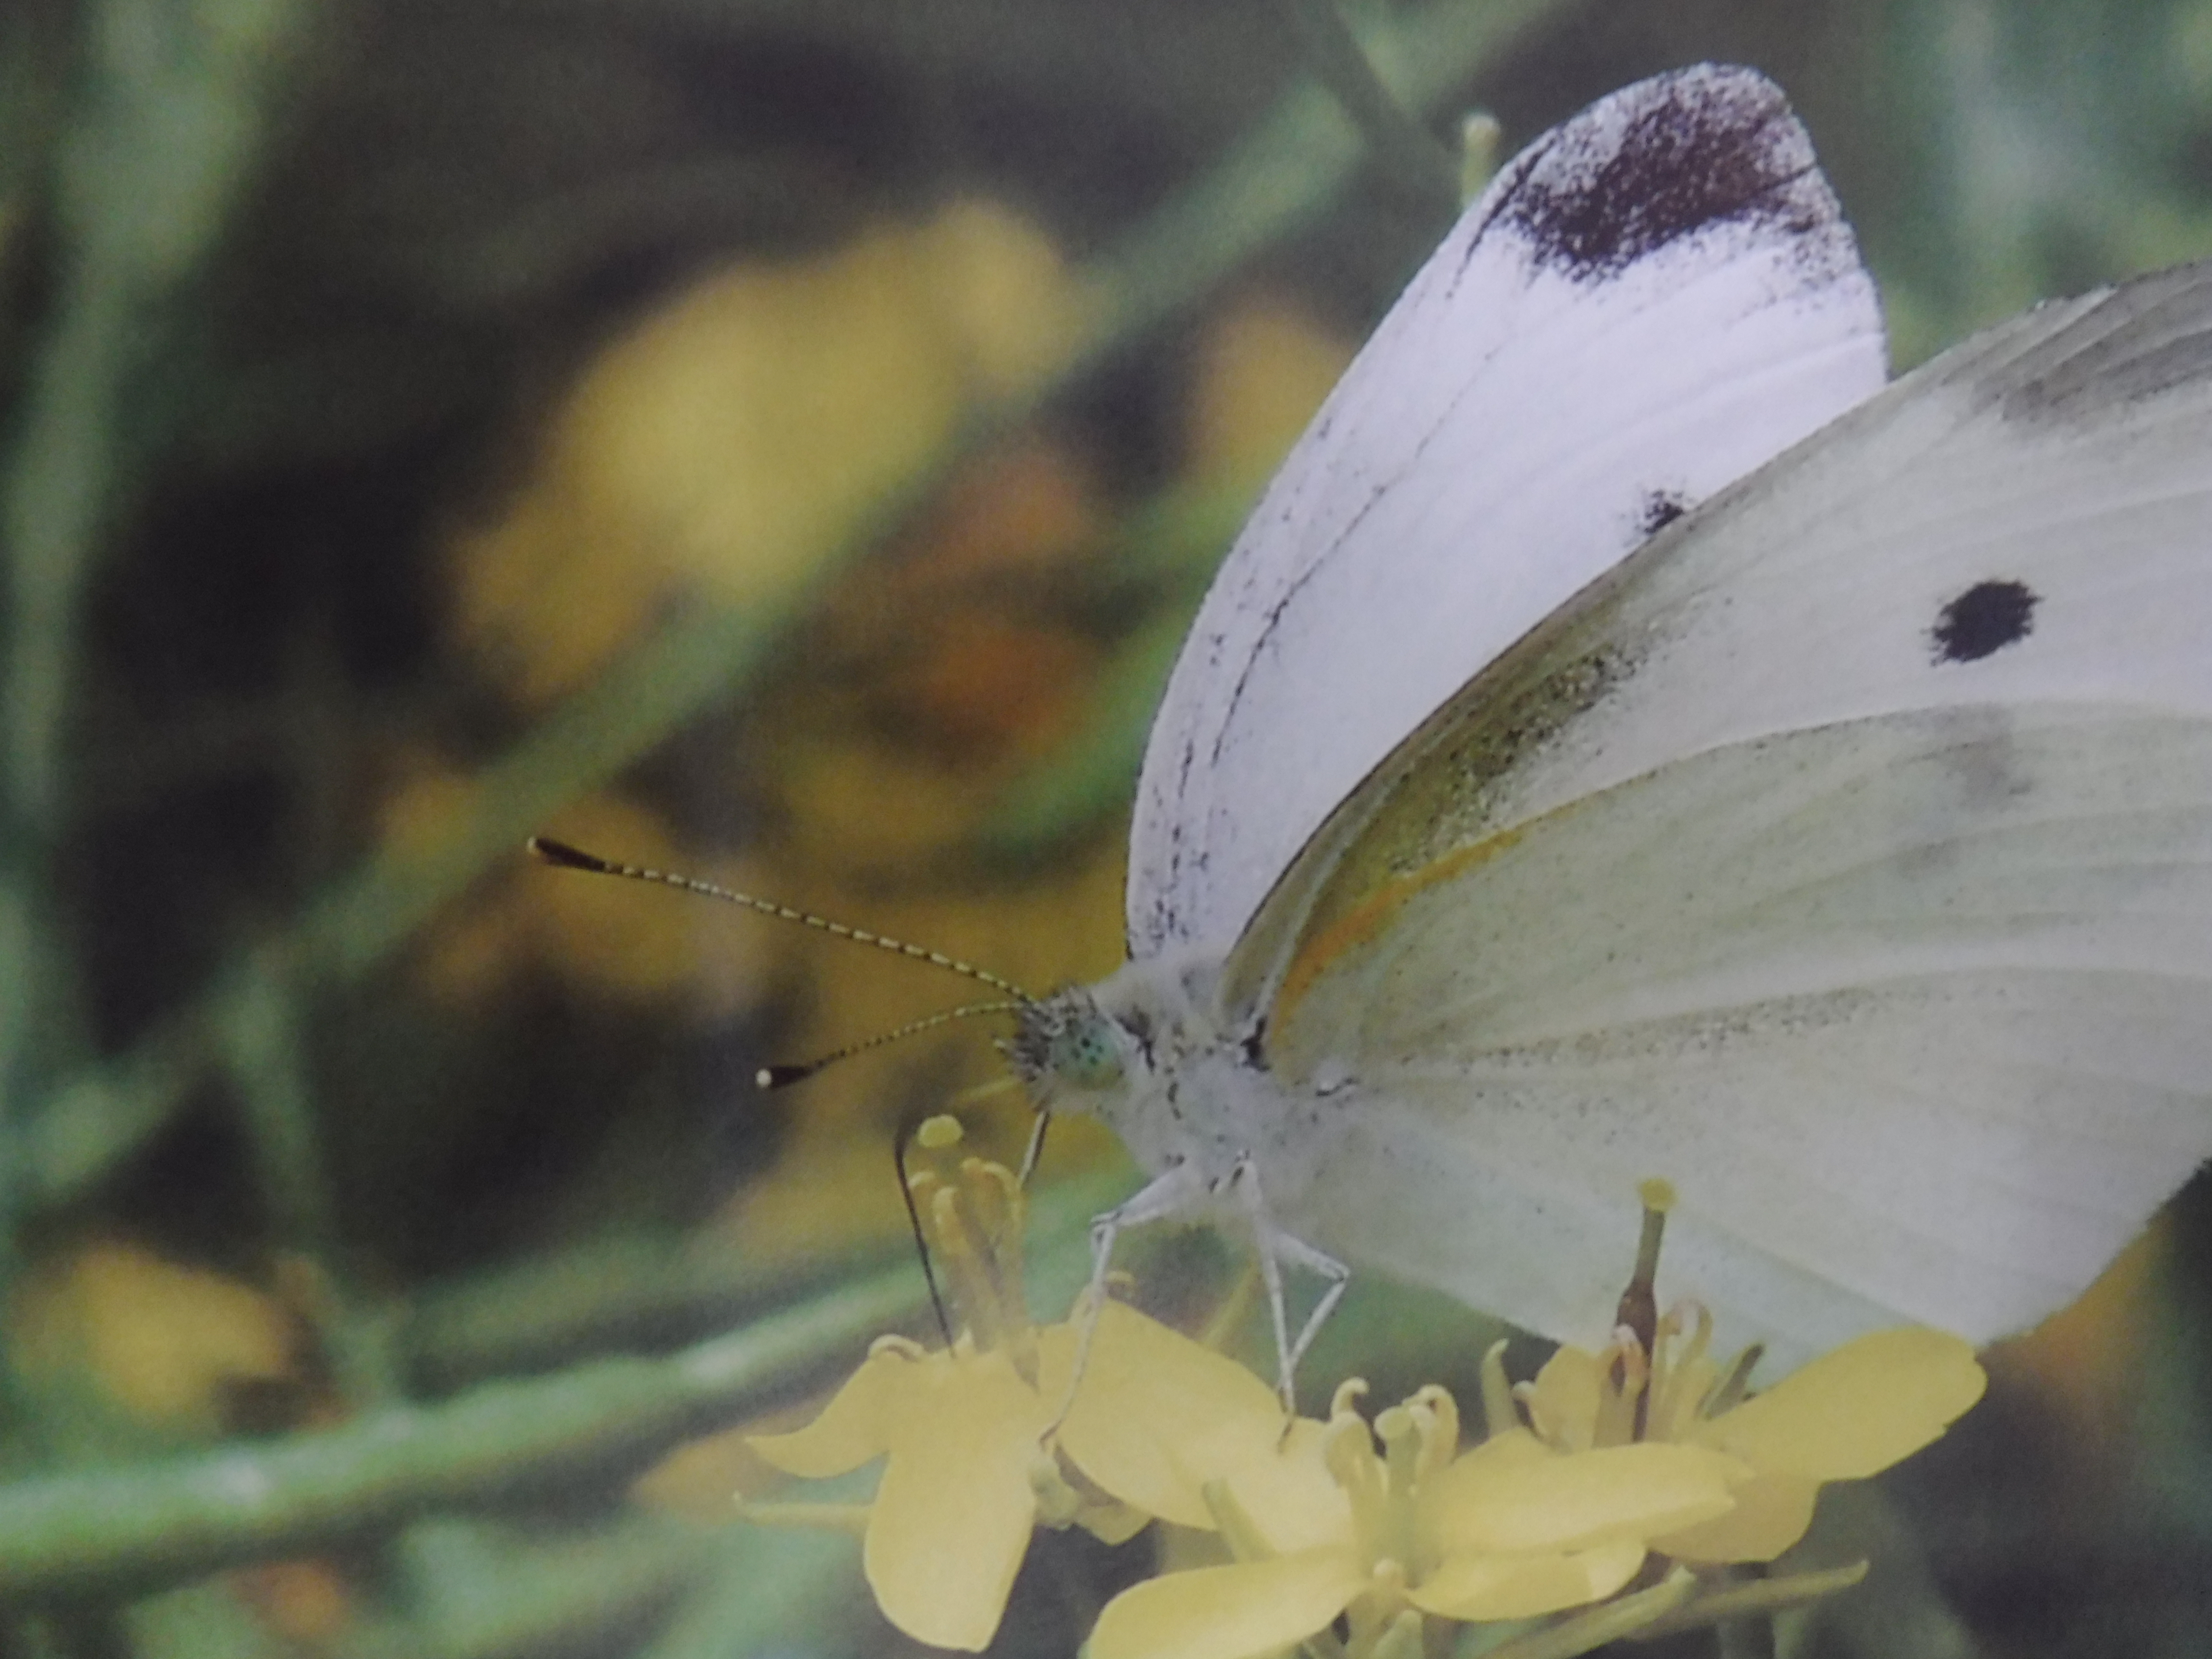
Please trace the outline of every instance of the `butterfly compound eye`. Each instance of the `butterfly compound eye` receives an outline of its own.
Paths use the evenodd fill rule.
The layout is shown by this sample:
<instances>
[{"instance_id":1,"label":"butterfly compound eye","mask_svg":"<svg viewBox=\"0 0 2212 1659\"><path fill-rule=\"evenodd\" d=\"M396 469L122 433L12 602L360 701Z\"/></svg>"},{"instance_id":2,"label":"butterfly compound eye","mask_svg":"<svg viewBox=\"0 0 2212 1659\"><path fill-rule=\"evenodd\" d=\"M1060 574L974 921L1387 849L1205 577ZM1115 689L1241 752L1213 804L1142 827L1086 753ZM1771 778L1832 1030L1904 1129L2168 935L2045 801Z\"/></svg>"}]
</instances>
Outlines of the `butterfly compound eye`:
<instances>
[{"instance_id":1,"label":"butterfly compound eye","mask_svg":"<svg viewBox=\"0 0 2212 1659\"><path fill-rule=\"evenodd\" d=\"M1057 1032L1049 1059L1050 1067L1065 1083L1079 1089L1097 1091L1111 1089L1121 1082L1125 1073L1121 1054L1104 1016L1095 1013L1087 1018L1073 1022Z\"/></svg>"}]
</instances>

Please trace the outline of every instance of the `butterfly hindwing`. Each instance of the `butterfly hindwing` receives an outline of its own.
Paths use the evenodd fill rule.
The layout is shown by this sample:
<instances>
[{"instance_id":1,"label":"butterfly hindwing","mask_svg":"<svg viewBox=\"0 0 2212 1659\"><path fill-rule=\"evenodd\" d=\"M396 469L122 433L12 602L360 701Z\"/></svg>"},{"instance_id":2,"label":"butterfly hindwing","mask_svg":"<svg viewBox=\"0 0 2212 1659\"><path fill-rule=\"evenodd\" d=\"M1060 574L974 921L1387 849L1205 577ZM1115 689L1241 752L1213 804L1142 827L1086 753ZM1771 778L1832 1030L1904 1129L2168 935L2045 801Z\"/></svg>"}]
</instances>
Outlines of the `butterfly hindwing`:
<instances>
[{"instance_id":1,"label":"butterfly hindwing","mask_svg":"<svg viewBox=\"0 0 2212 1659\"><path fill-rule=\"evenodd\" d=\"M1273 891L1229 964L1231 1008L1268 1009L1268 1064L1289 1083L1325 1082L1346 1110L1322 1146L1292 1221L1323 1246L1428 1279L1554 1336L1601 1321L1639 1178L1666 1176L1683 1194L1669 1236L1670 1278L1800 1352L1903 1316L1988 1338L2019 1328L2075 1296L2212 1146L2212 267L2197 265L2032 313L1966 343L1666 532L1522 641L1418 731L1331 817ZM1351 1200L1389 1192L1387 1218Z\"/></svg>"},{"instance_id":2,"label":"butterfly hindwing","mask_svg":"<svg viewBox=\"0 0 2212 1659\"><path fill-rule=\"evenodd\" d=\"M1133 956L1185 944L1228 948L1299 845L1401 736L1553 608L1669 520L1880 387L1886 365L1878 306L1837 204L1779 90L1748 70L1699 66L1627 88L1547 135L1510 164L1432 256L1348 372L1267 493L1205 601L1163 702L1146 756L1132 841L1127 923Z\"/></svg>"}]
</instances>

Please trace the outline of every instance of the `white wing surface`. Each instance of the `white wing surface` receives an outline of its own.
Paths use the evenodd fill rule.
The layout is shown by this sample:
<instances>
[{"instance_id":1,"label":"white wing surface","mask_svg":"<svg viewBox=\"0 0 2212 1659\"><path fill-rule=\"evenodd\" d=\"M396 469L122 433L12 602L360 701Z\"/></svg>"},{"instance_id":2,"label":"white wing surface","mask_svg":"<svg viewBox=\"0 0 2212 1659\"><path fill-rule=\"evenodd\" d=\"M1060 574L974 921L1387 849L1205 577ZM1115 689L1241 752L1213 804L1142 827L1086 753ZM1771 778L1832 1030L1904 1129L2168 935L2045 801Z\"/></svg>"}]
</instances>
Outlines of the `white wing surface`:
<instances>
[{"instance_id":1,"label":"white wing surface","mask_svg":"<svg viewBox=\"0 0 2212 1659\"><path fill-rule=\"evenodd\" d=\"M1206 599L1170 681L1145 758L1131 848L1127 924L1133 957L1185 943L1227 949L1307 836L1395 744L1493 656L1662 524L1879 389L1887 368L1878 305L1838 206L1781 92L1752 70L1705 66L1661 76L1613 94L1536 142L1506 169L1432 256L1349 370L1262 500Z\"/></svg>"},{"instance_id":2,"label":"white wing surface","mask_svg":"<svg viewBox=\"0 0 2212 1659\"><path fill-rule=\"evenodd\" d=\"M2198 265L2026 315L1942 357L1653 540L1508 653L1396 751L1301 854L1231 962L1231 1004L1271 1010L1267 1060L1285 1080L1335 1084L1336 1132L1273 1188L1309 1188L1282 1218L1318 1245L1431 1282L1549 1335L1601 1331L1645 1176L1679 1186L1662 1293L1697 1293L1796 1356L1875 1324L1913 1318L1984 1340L2021 1328L2075 1297L2212 1150L2212 266Z\"/></svg>"}]
</instances>

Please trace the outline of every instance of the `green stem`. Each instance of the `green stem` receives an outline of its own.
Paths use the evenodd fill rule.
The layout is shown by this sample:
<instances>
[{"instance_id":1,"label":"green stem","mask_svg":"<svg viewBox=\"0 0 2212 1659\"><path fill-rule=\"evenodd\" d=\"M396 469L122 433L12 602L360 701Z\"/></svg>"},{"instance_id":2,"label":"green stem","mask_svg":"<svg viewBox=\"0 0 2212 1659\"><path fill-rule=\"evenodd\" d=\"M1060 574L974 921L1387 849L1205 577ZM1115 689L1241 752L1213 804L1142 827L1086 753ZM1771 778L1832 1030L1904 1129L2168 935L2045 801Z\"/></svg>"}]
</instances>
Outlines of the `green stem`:
<instances>
[{"instance_id":1,"label":"green stem","mask_svg":"<svg viewBox=\"0 0 2212 1659\"><path fill-rule=\"evenodd\" d=\"M917 1292L913 1272L902 1267L740 1331L659 1359L615 1359L580 1364L553 1377L484 1385L435 1406L380 1408L341 1427L250 1449L237 1446L122 1469L34 1478L0 1488L0 1598L148 1591L246 1560L307 1552L335 1540L371 1534L441 1510L522 1498L567 1482L608 1480L636 1471L673 1443L726 1425L769 1390L812 1370L824 1353L850 1348L912 1310Z\"/></svg>"},{"instance_id":2,"label":"green stem","mask_svg":"<svg viewBox=\"0 0 2212 1659\"><path fill-rule=\"evenodd\" d=\"M179 413L155 393L179 313L240 196L266 124L269 91L309 9L295 0L253 0L218 9L156 0L104 0L83 9L82 94L62 123L49 189L58 237L52 325L29 352L23 400L11 421L15 439L0 468L0 537L5 647L0 671L0 1098L15 1119L67 1054L76 1023L69 967L47 912L67 817L68 748L86 600L94 573L130 517L145 465ZM15 1207L0 1191L0 1232ZM0 1166L15 1167L12 1147L0 1147Z\"/></svg>"},{"instance_id":3,"label":"green stem","mask_svg":"<svg viewBox=\"0 0 2212 1659\"><path fill-rule=\"evenodd\" d=\"M1456 207L1460 194L1459 161L1405 111L1382 82L1333 0L1286 0L1287 10L1308 65L1354 124L1376 159L1420 197L1443 212Z\"/></svg>"}]
</instances>

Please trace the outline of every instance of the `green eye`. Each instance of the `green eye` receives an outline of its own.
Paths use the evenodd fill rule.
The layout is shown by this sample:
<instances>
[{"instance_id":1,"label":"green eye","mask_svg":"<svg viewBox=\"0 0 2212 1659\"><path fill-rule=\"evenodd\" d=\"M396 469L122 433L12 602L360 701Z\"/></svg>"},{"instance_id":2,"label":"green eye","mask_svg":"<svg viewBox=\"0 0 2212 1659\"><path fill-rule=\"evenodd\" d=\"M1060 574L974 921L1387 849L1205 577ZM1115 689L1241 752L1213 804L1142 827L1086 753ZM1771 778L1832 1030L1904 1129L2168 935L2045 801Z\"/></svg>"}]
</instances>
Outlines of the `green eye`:
<instances>
[{"instance_id":1,"label":"green eye","mask_svg":"<svg viewBox=\"0 0 2212 1659\"><path fill-rule=\"evenodd\" d=\"M1123 1070L1119 1053L1103 1021L1093 1019L1072 1026L1060 1033L1053 1058L1053 1069L1071 1085L1089 1090L1105 1090L1121 1081Z\"/></svg>"}]
</instances>

